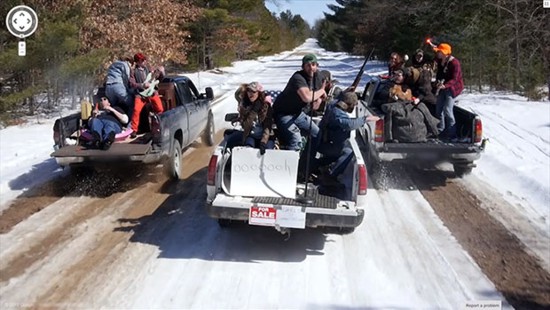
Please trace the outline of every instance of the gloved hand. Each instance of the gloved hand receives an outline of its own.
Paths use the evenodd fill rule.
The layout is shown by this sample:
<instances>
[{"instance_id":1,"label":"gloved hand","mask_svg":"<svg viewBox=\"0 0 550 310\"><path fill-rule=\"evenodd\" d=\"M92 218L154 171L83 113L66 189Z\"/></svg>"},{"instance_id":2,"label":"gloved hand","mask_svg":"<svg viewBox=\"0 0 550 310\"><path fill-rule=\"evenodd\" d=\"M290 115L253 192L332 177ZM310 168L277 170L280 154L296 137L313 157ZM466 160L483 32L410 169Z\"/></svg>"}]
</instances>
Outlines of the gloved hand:
<instances>
[{"instance_id":1,"label":"gloved hand","mask_svg":"<svg viewBox=\"0 0 550 310\"><path fill-rule=\"evenodd\" d=\"M266 144L262 142L261 142L259 146L260 154L263 155L265 154L266 150Z\"/></svg>"}]
</instances>

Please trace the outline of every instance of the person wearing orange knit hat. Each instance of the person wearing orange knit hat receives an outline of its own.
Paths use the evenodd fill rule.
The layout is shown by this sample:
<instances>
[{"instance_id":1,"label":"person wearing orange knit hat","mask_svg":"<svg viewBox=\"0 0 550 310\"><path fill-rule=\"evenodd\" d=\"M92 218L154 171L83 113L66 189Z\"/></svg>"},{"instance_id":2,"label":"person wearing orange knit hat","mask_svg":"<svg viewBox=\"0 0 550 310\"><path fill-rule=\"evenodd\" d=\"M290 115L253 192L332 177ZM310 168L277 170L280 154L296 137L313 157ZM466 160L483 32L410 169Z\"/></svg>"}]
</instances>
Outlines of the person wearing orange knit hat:
<instances>
[{"instance_id":1,"label":"person wearing orange knit hat","mask_svg":"<svg viewBox=\"0 0 550 310\"><path fill-rule=\"evenodd\" d=\"M457 138L456 131L456 123L453 110L455 98L463 91L464 87L460 63L458 59L452 56L452 48L450 44L446 43L442 43L432 48L436 54L435 58L437 63L437 72L436 79L438 82L437 90L436 113L436 117L440 120L438 127L440 137L448 139L452 141Z\"/></svg>"}]
</instances>

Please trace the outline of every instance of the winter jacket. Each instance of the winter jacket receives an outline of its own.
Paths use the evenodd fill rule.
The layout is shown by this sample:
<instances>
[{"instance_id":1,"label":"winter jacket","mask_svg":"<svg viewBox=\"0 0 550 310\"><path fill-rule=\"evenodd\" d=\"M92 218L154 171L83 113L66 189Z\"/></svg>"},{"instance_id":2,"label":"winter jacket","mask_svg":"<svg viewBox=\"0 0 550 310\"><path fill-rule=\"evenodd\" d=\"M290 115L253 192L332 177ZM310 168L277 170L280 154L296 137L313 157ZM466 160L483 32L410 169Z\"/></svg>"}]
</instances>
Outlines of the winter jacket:
<instances>
[{"instance_id":1,"label":"winter jacket","mask_svg":"<svg viewBox=\"0 0 550 310\"><path fill-rule=\"evenodd\" d=\"M126 61L116 61L111 64L107 71L106 85L115 84L122 84L127 88L129 87L130 71L130 67Z\"/></svg>"},{"instance_id":2,"label":"winter jacket","mask_svg":"<svg viewBox=\"0 0 550 310\"><path fill-rule=\"evenodd\" d=\"M453 98L457 97L463 91L464 87L461 69L460 62L456 58L452 56L447 56L445 64L438 62L438 69L436 78L439 82L439 80L444 80L445 89L449 89Z\"/></svg>"},{"instance_id":3,"label":"winter jacket","mask_svg":"<svg viewBox=\"0 0 550 310\"><path fill-rule=\"evenodd\" d=\"M431 75L429 69L419 69L419 78L415 81L409 80L412 93L413 96L417 98L422 102L432 104L436 104L436 98L432 92Z\"/></svg>"},{"instance_id":4,"label":"winter jacket","mask_svg":"<svg viewBox=\"0 0 550 310\"><path fill-rule=\"evenodd\" d=\"M365 118L362 117L353 119L338 105L338 101L334 101L327 106L324 115L319 125L321 132L322 141L321 142L320 149L334 148L334 150L339 150L343 149L346 141L350 136L351 131L362 127L365 123Z\"/></svg>"},{"instance_id":5,"label":"winter jacket","mask_svg":"<svg viewBox=\"0 0 550 310\"><path fill-rule=\"evenodd\" d=\"M238 108L240 121L244 131L243 140L243 144L247 137L252 134L255 135L261 135L260 142L263 143L267 143L272 132L273 120L273 110L269 102L258 98L257 100L251 103L246 96Z\"/></svg>"}]
</instances>

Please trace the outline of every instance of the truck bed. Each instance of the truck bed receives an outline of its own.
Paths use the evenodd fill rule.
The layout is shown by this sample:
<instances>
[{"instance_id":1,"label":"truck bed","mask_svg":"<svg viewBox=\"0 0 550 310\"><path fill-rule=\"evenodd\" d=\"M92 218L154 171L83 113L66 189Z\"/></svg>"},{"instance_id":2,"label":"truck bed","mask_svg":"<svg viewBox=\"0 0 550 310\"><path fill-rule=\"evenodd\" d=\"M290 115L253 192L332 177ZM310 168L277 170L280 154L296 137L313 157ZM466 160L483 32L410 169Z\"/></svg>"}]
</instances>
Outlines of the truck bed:
<instances>
[{"instance_id":1,"label":"truck bed","mask_svg":"<svg viewBox=\"0 0 550 310\"><path fill-rule=\"evenodd\" d=\"M151 151L152 147L151 142L145 144L133 143L126 143L116 142L107 150L91 149L81 145L69 145L61 148L53 152L51 156L55 158L57 163L61 166L66 166L76 164L80 164L110 162L135 162L152 163L159 160L160 156L160 152Z\"/></svg>"},{"instance_id":2,"label":"truck bed","mask_svg":"<svg viewBox=\"0 0 550 310\"><path fill-rule=\"evenodd\" d=\"M304 194L306 184L301 180L287 180L295 185L296 197L259 195L252 187L249 192L239 195L231 194L231 172L233 152L226 150L225 145L225 139L215 150L209 165L209 181L207 185L207 198L206 209L209 216L223 220L235 220L248 222L252 221L252 210L259 208L265 208L277 213L277 222L281 211L282 218L290 214L300 214L304 217L296 222L303 223L287 226L281 223L272 223L266 226L297 228L324 226L346 228L354 228L361 224L365 213L363 208L366 191L366 172L365 165L356 140L355 134L352 132L351 146L354 151L354 157L340 177L338 183L327 178L322 174L308 183L308 196ZM307 202L302 199L304 196L308 197ZM270 164L274 162L266 162Z\"/></svg>"},{"instance_id":3,"label":"truck bed","mask_svg":"<svg viewBox=\"0 0 550 310\"><path fill-rule=\"evenodd\" d=\"M308 195L313 201L312 205L318 208L331 209L335 209L340 201L340 200L335 197L329 193L326 195L321 194L316 186L309 185L308 189L309 195ZM303 204L293 199L286 198L266 197L254 197L252 200L253 203L261 203L277 205L289 205L302 206Z\"/></svg>"},{"instance_id":4,"label":"truck bed","mask_svg":"<svg viewBox=\"0 0 550 310\"><path fill-rule=\"evenodd\" d=\"M387 122L393 120L390 115L386 115L380 107L387 102L384 92L380 91L381 85L389 82L374 78L368 82L357 110L358 116L362 117L371 115L380 117L380 121L367 123L359 132L368 148L368 154L367 163L376 164L382 161L399 161L417 164L436 164L442 162L452 163L458 176L470 172L474 166L474 161L480 158L485 146L485 141L482 137L482 122L478 115L457 105L453 106L457 130L457 139L452 141L446 138L440 139L429 132L424 141L420 142L400 142L393 137L396 124ZM432 116L436 106L426 105ZM411 126L406 123L396 126Z\"/></svg>"}]
</instances>

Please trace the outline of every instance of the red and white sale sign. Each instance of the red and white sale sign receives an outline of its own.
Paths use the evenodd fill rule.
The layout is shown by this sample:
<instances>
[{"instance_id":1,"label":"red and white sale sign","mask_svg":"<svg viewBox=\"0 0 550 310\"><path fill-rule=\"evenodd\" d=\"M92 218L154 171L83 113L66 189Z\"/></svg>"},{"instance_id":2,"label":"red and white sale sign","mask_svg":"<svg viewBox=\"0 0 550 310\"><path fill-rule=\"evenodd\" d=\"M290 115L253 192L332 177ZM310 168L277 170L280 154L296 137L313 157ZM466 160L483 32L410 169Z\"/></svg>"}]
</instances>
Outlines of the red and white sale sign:
<instances>
[{"instance_id":1,"label":"red and white sale sign","mask_svg":"<svg viewBox=\"0 0 550 310\"><path fill-rule=\"evenodd\" d=\"M250 208L249 219L249 224L254 225L270 226L274 226L276 222L276 215L277 211L274 207L270 206L265 206L255 205Z\"/></svg>"}]
</instances>

